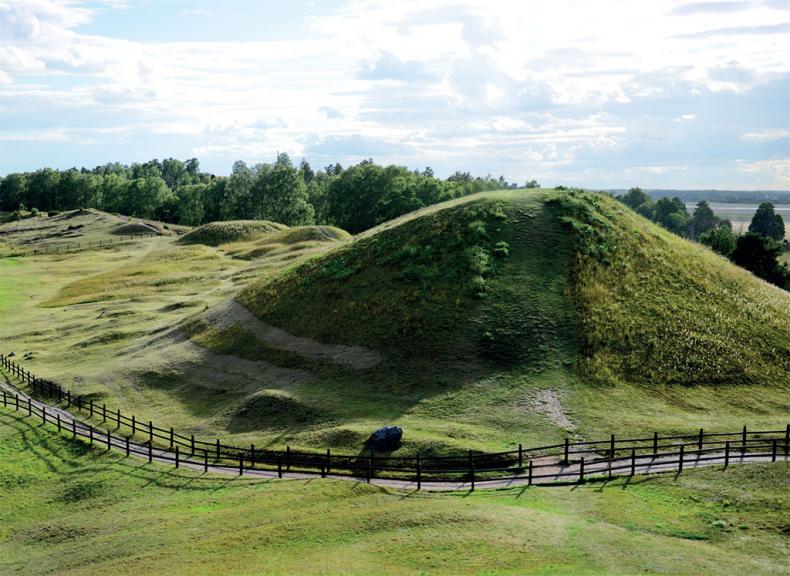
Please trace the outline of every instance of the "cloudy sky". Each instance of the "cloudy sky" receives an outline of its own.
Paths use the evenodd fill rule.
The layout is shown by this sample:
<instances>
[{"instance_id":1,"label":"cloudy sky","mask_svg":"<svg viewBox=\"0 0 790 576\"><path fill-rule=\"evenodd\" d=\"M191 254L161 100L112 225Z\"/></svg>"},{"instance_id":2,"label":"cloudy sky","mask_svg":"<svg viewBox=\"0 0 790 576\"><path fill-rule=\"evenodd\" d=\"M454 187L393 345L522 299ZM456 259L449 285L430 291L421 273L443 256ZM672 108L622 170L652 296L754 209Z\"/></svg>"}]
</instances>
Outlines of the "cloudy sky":
<instances>
[{"instance_id":1,"label":"cloudy sky","mask_svg":"<svg viewBox=\"0 0 790 576\"><path fill-rule=\"evenodd\" d=\"M545 185L563 184L605 188L635 186L669 188L790 189L790 0L716 1L694 2L667 0L401 1L139 0L70 1L0 0L0 174L46 166L62 168L168 157L199 157L203 169L227 174L234 160L271 161L278 150L319 167L337 161L347 165L365 158L417 168L430 166L441 176L460 170L500 175L517 182L535 178Z\"/></svg>"}]
</instances>

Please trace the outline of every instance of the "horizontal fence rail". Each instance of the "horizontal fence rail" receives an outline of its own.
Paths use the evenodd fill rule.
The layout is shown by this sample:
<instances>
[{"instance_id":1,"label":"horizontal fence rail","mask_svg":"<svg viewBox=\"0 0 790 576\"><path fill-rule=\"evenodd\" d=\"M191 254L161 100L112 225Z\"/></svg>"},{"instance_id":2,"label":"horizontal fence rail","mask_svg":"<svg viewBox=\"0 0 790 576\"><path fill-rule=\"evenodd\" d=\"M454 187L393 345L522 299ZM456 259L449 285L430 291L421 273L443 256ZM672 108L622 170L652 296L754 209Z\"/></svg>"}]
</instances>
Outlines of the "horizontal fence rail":
<instances>
[{"instance_id":1,"label":"horizontal fence rail","mask_svg":"<svg viewBox=\"0 0 790 576\"><path fill-rule=\"evenodd\" d=\"M139 239L154 237L169 237L173 235L172 231L159 233L149 232L151 233L145 233L125 234L117 238L84 242L71 242L47 245L46 244L41 247L13 252L8 253L0 252L0 258L23 257L76 252L82 249L99 248L106 248Z\"/></svg>"},{"instance_id":2,"label":"horizontal fence rail","mask_svg":"<svg viewBox=\"0 0 790 576\"><path fill-rule=\"evenodd\" d=\"M454 483L474 489L476 482L514 480L523 484L576 483L592 478L633 475L639 472L682 471L684 466L711 462L725 465L750 460L774 461L790 457L790 423L782 430L752 431L745 426L738 432L710 433L701 429L695 434L618 438L612 435L606 440L572 442L568 439L559 444L491 453L468 452L456 455L441 456L427 455L393 456L373 453L345 454L286 449L279 450L234 446L217 439L211 442L178 433L171 427L167 428L94 402L63 388L54 382L37 377L6 356L0 354L0 365L30 389L31 396L12 383L13 393L2 390L2 405L58 426L58 430L103 446L148 459L195 467L234 470L241 474L252 470L282 477L283 473L348 476L369 482L373 479L408 480L419 490L423 483ZM48 406L32 396L54 400L57 406Z\"/></svg>"}]
</instances>

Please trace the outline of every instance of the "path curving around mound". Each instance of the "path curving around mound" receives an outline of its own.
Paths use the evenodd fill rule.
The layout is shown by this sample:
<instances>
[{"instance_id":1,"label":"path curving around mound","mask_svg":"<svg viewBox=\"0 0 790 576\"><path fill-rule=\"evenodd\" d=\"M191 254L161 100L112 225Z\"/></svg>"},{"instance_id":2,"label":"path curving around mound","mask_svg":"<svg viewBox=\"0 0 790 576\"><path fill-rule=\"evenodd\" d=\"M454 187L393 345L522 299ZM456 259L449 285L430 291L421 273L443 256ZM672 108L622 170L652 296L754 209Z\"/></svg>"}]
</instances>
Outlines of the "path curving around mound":
<instances>
[{"instance_id":1,"label":"path curving around mound","mask_svg":"<svg viewBox=\"0 0 790 576\"><path fill-rule=\"evenodd\" d=\"M644 455L632 456L630 462L612 467L612 462L593 461L585 467L584 460L564 463L553 456L531 460L542 468L539 479L524 475L461 481L422 481L416 478L412 480L286 471L282 469L269 470L220 465L209 462L207 454L202 461L199 454L184 455L168 450L133 442L126 438L113 435L108 431L95 428L68 410L38 400L6 382L0 381L0 391L6 392L3 405L6 410L21 412L25 417L42 419L42 423L57 424L59 432L89 439L92 444L139 459L221 475L245 476L262 480L283 479L302 480L320 477L355 482L365 482L387 488L406 491L422 490L436 492L467 491L478 489L504 489L514 487L569 485L587 481L661 473L680 473L684 470L709 467L774 462L790 462L790 455L784 445L777 452L775 439L773 454L707 452L703 457L699 454L678 460L675 454ZM588 451L591 457L597 454L593 451ZM12 396L15 402L7 401Z\"/></svg>"}]
</instances>

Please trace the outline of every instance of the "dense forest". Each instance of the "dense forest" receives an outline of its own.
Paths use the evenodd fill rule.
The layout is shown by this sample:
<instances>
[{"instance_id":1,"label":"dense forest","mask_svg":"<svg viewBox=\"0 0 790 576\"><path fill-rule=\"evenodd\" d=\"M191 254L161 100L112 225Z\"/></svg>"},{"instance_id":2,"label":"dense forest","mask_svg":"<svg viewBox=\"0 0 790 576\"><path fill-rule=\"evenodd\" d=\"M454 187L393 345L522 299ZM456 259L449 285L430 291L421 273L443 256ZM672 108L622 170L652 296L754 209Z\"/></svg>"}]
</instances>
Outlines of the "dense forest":
<instances>
[{"instance_id":1,"label":"dense forest","mask_svg":"<svg viewBox=\"0 0 790 576\"><path fill-rule=\"evenodd\" d=\"M113 163L90 169L72 169L61 171L45 168L29 173L11 173L0 180L0 211L25 210L50 211L91 208L178 224L197 225L217 220L266 219L291 225L316 224L331 224L356 233L398 216L427 205L481 191L513 187L501 177L474 177L467 173L457 172L446 179L435 178L430 168L415 172L400 166L381 166L370 160L345 168L338 163L316 171L304 160L296 167L287 154L279 154L273 164L248 165L242 161L234 163L230 176L224 177L201 172L197 158L184 161L171 158L127 165Z\"/></svg>"}]
</instances>

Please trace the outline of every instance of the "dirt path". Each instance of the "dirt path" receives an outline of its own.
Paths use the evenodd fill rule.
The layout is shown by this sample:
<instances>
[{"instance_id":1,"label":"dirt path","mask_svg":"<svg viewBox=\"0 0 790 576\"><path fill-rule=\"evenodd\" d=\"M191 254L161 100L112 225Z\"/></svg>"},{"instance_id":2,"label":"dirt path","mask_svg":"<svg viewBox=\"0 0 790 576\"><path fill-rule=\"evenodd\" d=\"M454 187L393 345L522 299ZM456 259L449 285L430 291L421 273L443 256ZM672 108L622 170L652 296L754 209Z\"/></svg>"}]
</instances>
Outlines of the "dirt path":
<instances>
[{"instance_id":1,"label":"dirt path","mask_svg":"<svg viewBox=\"0 0 790 576\"><path fill-rule=\"evenodd\" d=\"M292 335L283 330L264 323L245 307L234 299L230 299L225 303L215 306L204 314L203 318L216 328L221 329L233 326L240 326L249 331L266 344L275 348L294 353L311 360L327 361L354 369L361 370L372 368L381 361L381 356L378 352L359 346L327 344L309 338Z\"/></svg>"},{"instance_id":2,"label":"dirt path","mask_svg":"<svg viewBox=\"0 0 790 576\"><path fill-rule=\"evenodd\" d=\"M526 475L475 481L474 487L470 481L448 482L422 481L418 489L429 491L467 491L473 489L497 489L521 486L570 483L582 476L582 462L564 464L548 457L533 460L539 471L532 480ZM636 456L632 469L630 464L623 465L622 461L610 473L608 461L593 463L584 468L584 478L607 476L611 477L661 473L678 472L677 454L652 456ZM76 429L83 436L88 434L89 426L69 411L39 401L23 393L9 384L0 381L0 389L19 395L21 414L26 412L28 399L33 407L46 409L48 422L52 423L59 417L65 434ZM128 444L123 437L111 436L108 444L106 432L93 428L94 444L142 459L149 459L148 446L133 443ZM184 454L179 461L180 466L219 475L240 475L237 466L218 466ZM298 480L317 478L318 473L302 473L244 468L244 476L265 480L278 478ZM703 458L691 455L683 461L683 470L725 465L725 453L708 454ZM418 490L417 480L402 480L379 478L371 478L370 484L401 490ZM751 454L742 455L737 453L728 457L729 465L769 462L774 460L770 456ZM174 453L154 447L150 452L150 461L174 465ZM329 474L327 478L357 482L367 482L366 478ZM776 456L775 461L790 462L790 457L781 450ZM6 410L14 410L10 403ZM40 416L27 416L34 419Z\"/></svg>"}]
</instances>

